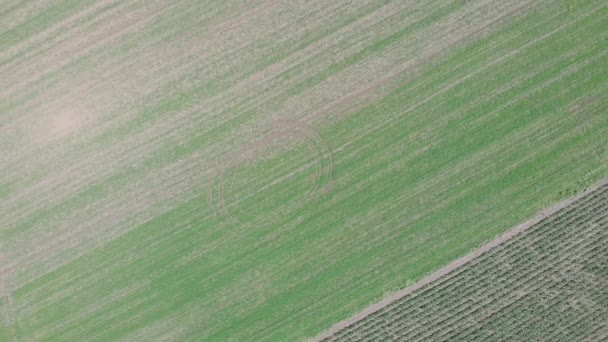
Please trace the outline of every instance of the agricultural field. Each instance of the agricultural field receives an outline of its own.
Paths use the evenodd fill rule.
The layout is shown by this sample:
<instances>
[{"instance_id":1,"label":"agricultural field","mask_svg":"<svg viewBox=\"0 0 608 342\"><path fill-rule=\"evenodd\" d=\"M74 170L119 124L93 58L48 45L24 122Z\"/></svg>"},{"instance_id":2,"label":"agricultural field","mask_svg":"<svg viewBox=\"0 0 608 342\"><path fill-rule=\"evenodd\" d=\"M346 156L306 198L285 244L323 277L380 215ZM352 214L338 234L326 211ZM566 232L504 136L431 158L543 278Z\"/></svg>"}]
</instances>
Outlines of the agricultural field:
<instances>
[{"instance_id":1,"label":"agricultural field","mask_svg":"<svg viewBox=\"0 0 608 342\"><path fill-rule=\"evenodd\" d=\"M514 236L486 251L462 266L450 270L443 276L422 286L359 320L351 323L319 340L326 341L520 341L601 341L608 339L608 243L608 181L604 181L600 186L567 206L529 226Z\"/></svg>"},{"instance_id":2,"label":"agricultural field","mask_svg":"<svg viewBox=\"0 0 608 342\"><path fill-rule=\"evenodd\" d=\"M385 297L408 286L509 230L540 210L579 193L608 176L608 5L605 0L334 0L205 0L147 1L97 0L2 0L0 12L0 341L289 341L310 339Z\"/></svg>"}]
</instances>

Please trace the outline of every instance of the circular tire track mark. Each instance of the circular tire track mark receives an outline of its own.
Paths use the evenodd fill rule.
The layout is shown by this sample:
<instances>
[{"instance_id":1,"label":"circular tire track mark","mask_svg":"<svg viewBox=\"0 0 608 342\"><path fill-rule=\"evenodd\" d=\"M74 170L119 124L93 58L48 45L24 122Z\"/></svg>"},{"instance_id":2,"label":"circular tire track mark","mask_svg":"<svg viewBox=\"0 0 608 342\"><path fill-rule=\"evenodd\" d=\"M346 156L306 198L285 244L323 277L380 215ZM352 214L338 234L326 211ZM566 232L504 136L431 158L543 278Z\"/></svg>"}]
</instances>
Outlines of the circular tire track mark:
<instances>
[{"instance_id":1,"label":"circular tire track mark","mask_svg":"<svg viewBox=\"0 0 608 342\"><path fill-rule=\"evenodd\" d=\"M303 207L318 195L329 191L332 180L333 168L333 156L328 144L318 133L315 129L300 122L291 120L276 120L261 134L262 138L234 153L225 161L212 181L209 197L210 204L216 216L227 216L235 222L242 224L251 222L257 217L238 205L244 201L278 183L288 181L295 174L314 168L310 186L306 192L304 199L295 203L289 203L297 209ZM283 152L289 153L302 148L311 156L312 161L307 160L295 170L286 175L283 173L279 176L273 177L262 186L256 186L256 191L251 191L242 196L236 196L231 201L227 201L226 194L226 188L231 186L236 171L263 159L264 150L276 144L283 148L280 143L281 140L290 140L290 144L294 144ZM267 223L275 222L271 219Z\"/></svg>"}]
</instances>

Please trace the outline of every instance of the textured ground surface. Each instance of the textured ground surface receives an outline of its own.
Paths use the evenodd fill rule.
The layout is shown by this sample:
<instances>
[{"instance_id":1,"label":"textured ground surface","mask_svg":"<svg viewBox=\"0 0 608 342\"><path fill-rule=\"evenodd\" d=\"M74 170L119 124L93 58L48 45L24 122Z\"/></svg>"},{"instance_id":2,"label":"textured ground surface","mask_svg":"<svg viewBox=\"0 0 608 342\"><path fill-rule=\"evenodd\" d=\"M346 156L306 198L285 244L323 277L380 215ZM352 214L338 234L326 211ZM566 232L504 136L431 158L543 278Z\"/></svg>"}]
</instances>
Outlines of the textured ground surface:
<instances>
[{"instance_id":1,"label":"textured ground surface","mask_svg":"<svg viewBox=\"0 0 608 342\"><path fill-rule=\"evenodd\" d=\"M603 182L602 186L531 226L521 233L498 245L461 267L454 269L439 279L428 284L326 337L321 341L387 341L391 340L424 341L598 341L608 339L608 251L608 182Z\"/></svg>"},{"instance_id":2,"label":"textured ground surface","mask_svg":"<svg viewBox=\"0 0 608 342\"><path fill-rule=\"evenodd\" d=\"M530 0L336 1L230 0L224 1L0 0L0 272L2 320L0 340L223 340L295 340L310 337L483 244L542 209L608 176L608 43L608 6L605 1Z\"/></svg>"}]
</instances>

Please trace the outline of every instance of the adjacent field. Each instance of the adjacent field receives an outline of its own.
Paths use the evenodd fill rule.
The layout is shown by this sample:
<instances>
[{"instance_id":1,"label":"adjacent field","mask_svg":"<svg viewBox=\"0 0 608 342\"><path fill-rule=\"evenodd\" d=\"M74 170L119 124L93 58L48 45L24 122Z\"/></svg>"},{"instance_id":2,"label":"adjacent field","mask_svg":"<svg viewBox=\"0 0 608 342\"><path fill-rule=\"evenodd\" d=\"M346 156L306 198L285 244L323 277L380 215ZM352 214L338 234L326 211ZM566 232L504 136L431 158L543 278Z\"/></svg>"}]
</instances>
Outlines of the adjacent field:
<instances>
[{"instance_id":1,"label":"adjacent field","mask_svg":"<svg viewBox=\"0 0 608 342\"><path fill-rule=\"evenodd\" d=\"M452 270L438 280L429 283L355 322L319 340L326 341L387 341L391 340L414 341L600 341L608 338L608 221L608 182L604 181L602 185L570 205L545 218L503 243L489 250L465 265Z\"/></svg>"},{"instance_id":2,"label":"adjacent field","mask_svg":"<svg viewBox=\"0 0 608 342\"><path fill-rule=\"evenodd\" d=\"M0 269L1 311L0 340L19 341L302 340L316 335L398 289L404 288L502 233L539 210L608 177L608 4L604 1L530 0L334 1L230 0L224 1L12 0L0 2Z\"/></svg>"}]
</instances>

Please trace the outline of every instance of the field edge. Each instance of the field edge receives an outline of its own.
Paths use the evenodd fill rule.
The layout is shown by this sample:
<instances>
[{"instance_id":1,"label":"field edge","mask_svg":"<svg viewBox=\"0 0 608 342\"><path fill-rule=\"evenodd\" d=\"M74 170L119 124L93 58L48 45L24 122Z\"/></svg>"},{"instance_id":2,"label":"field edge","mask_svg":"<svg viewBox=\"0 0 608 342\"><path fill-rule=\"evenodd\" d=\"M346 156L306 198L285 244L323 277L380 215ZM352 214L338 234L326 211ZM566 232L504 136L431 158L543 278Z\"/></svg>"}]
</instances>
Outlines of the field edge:
<instances>
[{"instance_id":1,"label":"field edge","mask_svg":"<svg viewBox=\"0 0 608 342\"><path fill-rule=\"evenodd\" d=\"M608 185L608 178L605 178L576 195L565 199L551 206L545 208L536 213L529 219L511 228L496 238L482 245L471 252L453 261L437 270L432 272L413 284L385 297L384 299L370 305L366 308L348 319L338 322L320 334L312 338L308 338L307 341L312 342L319 342L324 340L344 329L364 319L368 316L378 311L427 285L439 280L457 269L464 266L478 258L484 254L501 245L539 223L542 220L566 208L577 201L604 186Z\"/></svg>"}]
</instances>

